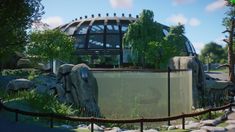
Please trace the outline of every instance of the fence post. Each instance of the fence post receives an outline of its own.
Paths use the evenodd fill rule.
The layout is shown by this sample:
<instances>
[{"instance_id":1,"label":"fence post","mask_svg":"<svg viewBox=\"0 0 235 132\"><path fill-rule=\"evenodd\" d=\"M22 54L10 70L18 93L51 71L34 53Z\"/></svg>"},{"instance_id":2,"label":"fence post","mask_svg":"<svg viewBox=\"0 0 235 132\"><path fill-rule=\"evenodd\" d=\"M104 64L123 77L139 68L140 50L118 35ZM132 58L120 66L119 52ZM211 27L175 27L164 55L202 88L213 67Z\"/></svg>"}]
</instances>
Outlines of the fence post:
<instances>
[{"instance_id":1,"label":"fence post","mask_svg":"<svg viewBox=\"0 0 235 132\"><path fill-rule=\"evenodd\" d=\"M170 92L171 94L170 89L170 74L171 70L169 66L168 68L168 79L167 77L168 83L168 116L169 118L171 114L169 113L171 113L170 108ZM172 125L170 124L170 120L168 120L168 126Z\"/></svg>"},{"instance_id":2,"label":"fence post","mask_svg":"<svg viewBox=\"0 0 235 132\"><path fill-rule=\"evenodd\" d=\"M182 115L182 129L185 129L185 117L183 112Z\"/></svg>"},{"instance_id":3,"label":"fence post","mask_svg":"<svg viewBox=\"0 0 235 132\"><path fill-rule=\"evenodd\" d=\"M209 110L209 119L212 119L211 111L211 107Z\"/></svg>"},{"instance_id":4,"label":"fence post","mask_svg":"<svg viewBox=\"0 0 235 132\"><path fill-rule=\"evenodd\" d=\"M144 118L140 119L140 132L143 132L143 119Z\"/></svg>"},{"instance_id":5,"label":"fence post","mask_svg":"<svg viewBox=\"0 0 235 132\"><path fill-rule=\"evenodd\" d=\"M53 114L51 112L50 117L50 128L53 128Z\"/></svg>"},{"instance_id":6,"label":"fence post","mask_svg":"<svg viewBox=\"0 0 235 132\"><path fill-rule=\"evenodd\" d=\"M18 122L18 109L16 109L15 112L15 121Z\"/></svg>"},{"instance_id":7,"label":"fence post","mask_svg":"<svg viewBox=\"0 0 235 132\"><path fill-rule=\"evenodd\" d=\"M91 132L94 132L94 121L92 116L91 121Z\"/></svg>"},{"instance_id":8,"label":"fence post","mask_svg":"<svg viewBox=\"0 0 235 132\"><path fill-rule=\"evenodd\" d=\"M3 102L1 97L0 100L0 112L3 108Z\"/></svg>"},{"instance_id":9,"label":"fence post","mask_svg":"<svg viewBox=\"0 0 235 132\"><path fill-rule=\"evenodd\" d=\"M232 103L230 103L229 106L229 112L232 112Z\"/></svg>"}]
</instances>

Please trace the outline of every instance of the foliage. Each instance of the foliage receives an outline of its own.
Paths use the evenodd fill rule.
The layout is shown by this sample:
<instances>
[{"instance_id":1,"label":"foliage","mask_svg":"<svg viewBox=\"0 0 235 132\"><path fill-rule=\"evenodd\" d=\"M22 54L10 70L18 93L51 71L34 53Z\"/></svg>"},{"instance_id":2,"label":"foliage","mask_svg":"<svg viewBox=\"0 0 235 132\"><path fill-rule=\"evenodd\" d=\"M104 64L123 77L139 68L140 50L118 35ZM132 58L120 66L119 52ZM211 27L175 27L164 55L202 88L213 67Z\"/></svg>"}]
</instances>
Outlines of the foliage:
<instances>
[{"instance_id":1,"label":"foliage","mask_svg":"<svg viewBox=\"0 0 235 132\"><path fill-rule=\"evenodd\" d=\"M201 61L205 64L208 63L209 60L209 63L225 63L227 58L226 55L227 57L226 49L225 49L220 45L214 42L209 42L211 43L206 44L202 50L201 49L201 53L199 57Z\"/></svg>"},{"instance_id":2,"label":"foliage","mask_svg":"<svg viewBox=\"0 0 235 132\"><path fill-rule=\"evenodd\" d=\"M75 42L74 38L71 37L67 35L59 30L55 30L35 31L30 34L30 42L27 46L28 49L27 52L30 56L34 57L39 58L46 62L51 60L54 59L58 59L64 61L70 61L74 52L74 42Z\"/></svg>"},{"instance_id":3,"label":"foliage","mask_svg":"<svg viewBox=\"0 0 235 132\"><path fill-rule=\"evenodd\" d=\"M33 22L39 20L42 14L44 14L43 10L43 6L41 4L41 0L1 0L0 3L0 39L1 41L0 48L5 50L0 50L0 64L4 63L5 62L4 58L6 58L10 55L15 51L23 51L24 49L25 43L26 45L27 35L26 30L30 28Z\"/></svg>"},{"instance_id":4,"label":"foliage","mask_svg":"<svg viewBox=\"0 0 235 132\"><path fill-rule=\"evenodd\" d=\"M1 74L3 76L11 76L23 78L32 78L32 76L36 76L41 73L39 72L41 71L39 71L35 69L16 69L12 70L6 69L2 71Z\"/></svg>"},{"instance_id":5,"label":"foliage","mask_svg":"<svg viewBox=\"0 0 235 132\"><path fill-rule=\"evenodd\" d=\"M125 34L123 39L124 41L124 47L130 47L132 48L132 52L136 58L132 59L133 60L135 65L139 65L143 67L146 67L146 65L153 67L154 66L159 69L159 68L163 67L165 68L170 58L176 55L184 55L182 49L186 49L183 46L185 42L185 37L183 36L184 32L184 26L182 25L174 26L169 29L164 29L162 25L154 21L154 15L152 11L148 10L142 10L144 11L140 14L140 18L135 22L129 25L127 33ZM170 30L168 35L166 36L164 35L163 30Z\"/></svg>"},{"instance_id":6,"label":"foliage","mask_svg":"<svg viewBox=\"0 0 235 132\"><path fill-rule=\"evenodd\" d=\"M7 95L4 91L0 91L1 98L4 99L5 103L6 103L12 100L18 100L20 99L25 102L33 109L40 112L47 113L52 113L66 115L76 115L74 114L78 111L74 109L73 109L71 105L69 105L59 102L57 98L54 96L50 95L46 93L37 93L37 92L33 90L31 91L22 91L14 93L8 94Z\"/></svg>"},{"instance_id":7,"label":"foliage","mask_svg":"<svg viewBox=\"0 0 235 132\"><path fill-rule=\"evenodd\" d=\"M226 31L223 32L228 32L229 34L228 38L226 39L225 40L226 44L227 42L228 48L228 57L229 73L229 81L235 82L234 71L234 47L233 49L234 45L234 38L235 22L235 10L234 3L231 3L231 1L227 1L229 0L226 1L230 4L227 5L229 10L226 12L226 16L223 20L223 24L226 28Z\"/></svg>"}]
</instances>

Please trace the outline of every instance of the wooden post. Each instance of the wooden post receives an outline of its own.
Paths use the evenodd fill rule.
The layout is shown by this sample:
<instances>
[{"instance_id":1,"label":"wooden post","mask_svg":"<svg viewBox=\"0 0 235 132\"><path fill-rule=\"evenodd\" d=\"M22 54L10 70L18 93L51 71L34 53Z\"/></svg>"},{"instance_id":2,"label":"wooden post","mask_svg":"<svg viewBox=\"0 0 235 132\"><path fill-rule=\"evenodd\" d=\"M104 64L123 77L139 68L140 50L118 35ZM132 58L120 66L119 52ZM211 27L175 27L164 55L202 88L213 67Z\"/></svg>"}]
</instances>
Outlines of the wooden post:
<instances>
[{"instance_id":1,"label":"wooden post","mask_svg":"<svg viewBox=\"0 0 235 132\"><path fill-rule=\"evenodd\" d=\"M182 119L182 129L185 129L185 117L183 112L182 115L183 116Z\"/></svg>"},{"instance_id":2,"label":"wooden post","mask_svg":"<svg viewBox=\"0 0 235 132\"><path fill-rule=\"evenodd\" d=\"M143 120L141 118L140 123L140 132L143 132Z\"/></svg>"},{"instance_id":3,"label":"wooden post","mask_svg":"<svg viewBox=\"0 0 235 132\"><path fill-rule=\"evenodd\" d=\"M91 125L91 132L94 132L94 124L92 120Z\"/></svg>"},{"instance_id":4,"label":"wooden post","mask_svg":"<svg viewBox=\"0 0 235 132\"><path fill-rule=\"evenodd\" d=\"M53 128L53 114L51 114L50 117L50 128Z\"/></svg>"},{"instance_id":5,"label":"wooden post","mask_svg":"<svg viewBox=\"0 0 235 132\"><path fill-rule=\"evenodd\" d=\"M168 83L168 116L169 118L171 114L169 113L171 113L170 108L171 110L170 105L171 105L170 102L170 92L171 94L170 89L170 74L171 70L169 66L168 68L168 79L167 77ZM168 120L168 126L172 125L170 124L170 120Z\"/></svg>"},{"instance_id":6,"label":"wooden post","mask_svg":"<svg viewBox=\"0 0 235 132\"><path fill-rule=\"evenodd\" d=\"M18 109L16 109L15 114L15 121L18 122Z\"/></svg>"},{"instance_id":7,"label":"wooden post","mask_svg":"<svg viewBox=\"0 0 235 132\"><path fill-rule=\"evenodd\" d=\"M209 119L212 119L211 110L210 108L209 111Z\"/></svg>"}]
</instances>

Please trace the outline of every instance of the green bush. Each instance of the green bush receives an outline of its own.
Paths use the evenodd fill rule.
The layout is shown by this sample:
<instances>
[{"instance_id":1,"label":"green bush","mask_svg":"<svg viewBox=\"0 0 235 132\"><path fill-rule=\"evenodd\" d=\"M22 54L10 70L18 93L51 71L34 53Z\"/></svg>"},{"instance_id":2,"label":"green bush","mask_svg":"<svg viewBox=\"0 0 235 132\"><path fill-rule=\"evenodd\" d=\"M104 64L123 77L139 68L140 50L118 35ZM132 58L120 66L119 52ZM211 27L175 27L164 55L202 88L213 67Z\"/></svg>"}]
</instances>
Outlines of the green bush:
<instances>
[{"instance_id":1,"label":"green bush","mask_svg":"<svg viewBox=\"0 0 235 132\"><path fill-rule=\"evenodd\" d=\"M1 74L3 76L12 76L24 78L33 79L33 77L37 77L35 76L40 74L40 71L36 69L12 69L14 70L10 69L6 69L2 71Z\"/></svg>"},{"instance_id":2,"label":"green bush","mask_svg":"<svg viewBox=\"0 0 235 132\"><path fill-rule=\"evenodd\" d=\"M31 91L22 91L14 93L8 94L3 91L0 91L0 95L2 99L6 102L14 100L20 100L25 102L33 109L40 112L47 113L51 113L65 115L76 115L78 112L78 110L76 110L70 105L68 105L64 103L59 102L57 98L54 96L50 95L46 93L37 93L37 92L33 90Z\"/></svg>"}]
</instances>

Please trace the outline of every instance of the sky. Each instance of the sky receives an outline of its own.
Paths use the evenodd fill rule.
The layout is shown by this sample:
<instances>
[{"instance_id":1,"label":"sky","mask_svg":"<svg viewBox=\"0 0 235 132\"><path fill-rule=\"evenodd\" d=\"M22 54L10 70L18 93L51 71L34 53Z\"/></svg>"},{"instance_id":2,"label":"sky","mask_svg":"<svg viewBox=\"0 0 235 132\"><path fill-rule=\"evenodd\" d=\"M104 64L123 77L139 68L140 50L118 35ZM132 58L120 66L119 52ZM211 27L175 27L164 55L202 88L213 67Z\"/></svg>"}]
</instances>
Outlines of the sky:
<instances>
[{"instance_id":1,"label":"sky","mask_svg":"<svg viewBox=\"0 0 235 132\"><path fill-rule=\"evenodd\" d=\"M225 37L225 34L221 33L226 29L222 24L222 21L225 16L225 12L229 9L224 5L226 4L224 0L42 0L42 4L44 5L44 9L45 13L42 17L42 21L50 25L51 28L70 22L76 18L83 17L83 19L86 14L89 18L93 13L97 17L99 12L104 17L108 12L110 16L116 13L119 17L123 12L127 17L130 13L133 16L139 15L143 9L148 9L153 11L154 15L155 21L159 22L165 25L172 26L176 25L180 23L185 25L185 34L194 46L198 54L200 54L200 51L206 43L212 42L216 42L224 47L225 43L222 41Z\"/></svg>"}]
</instances>

